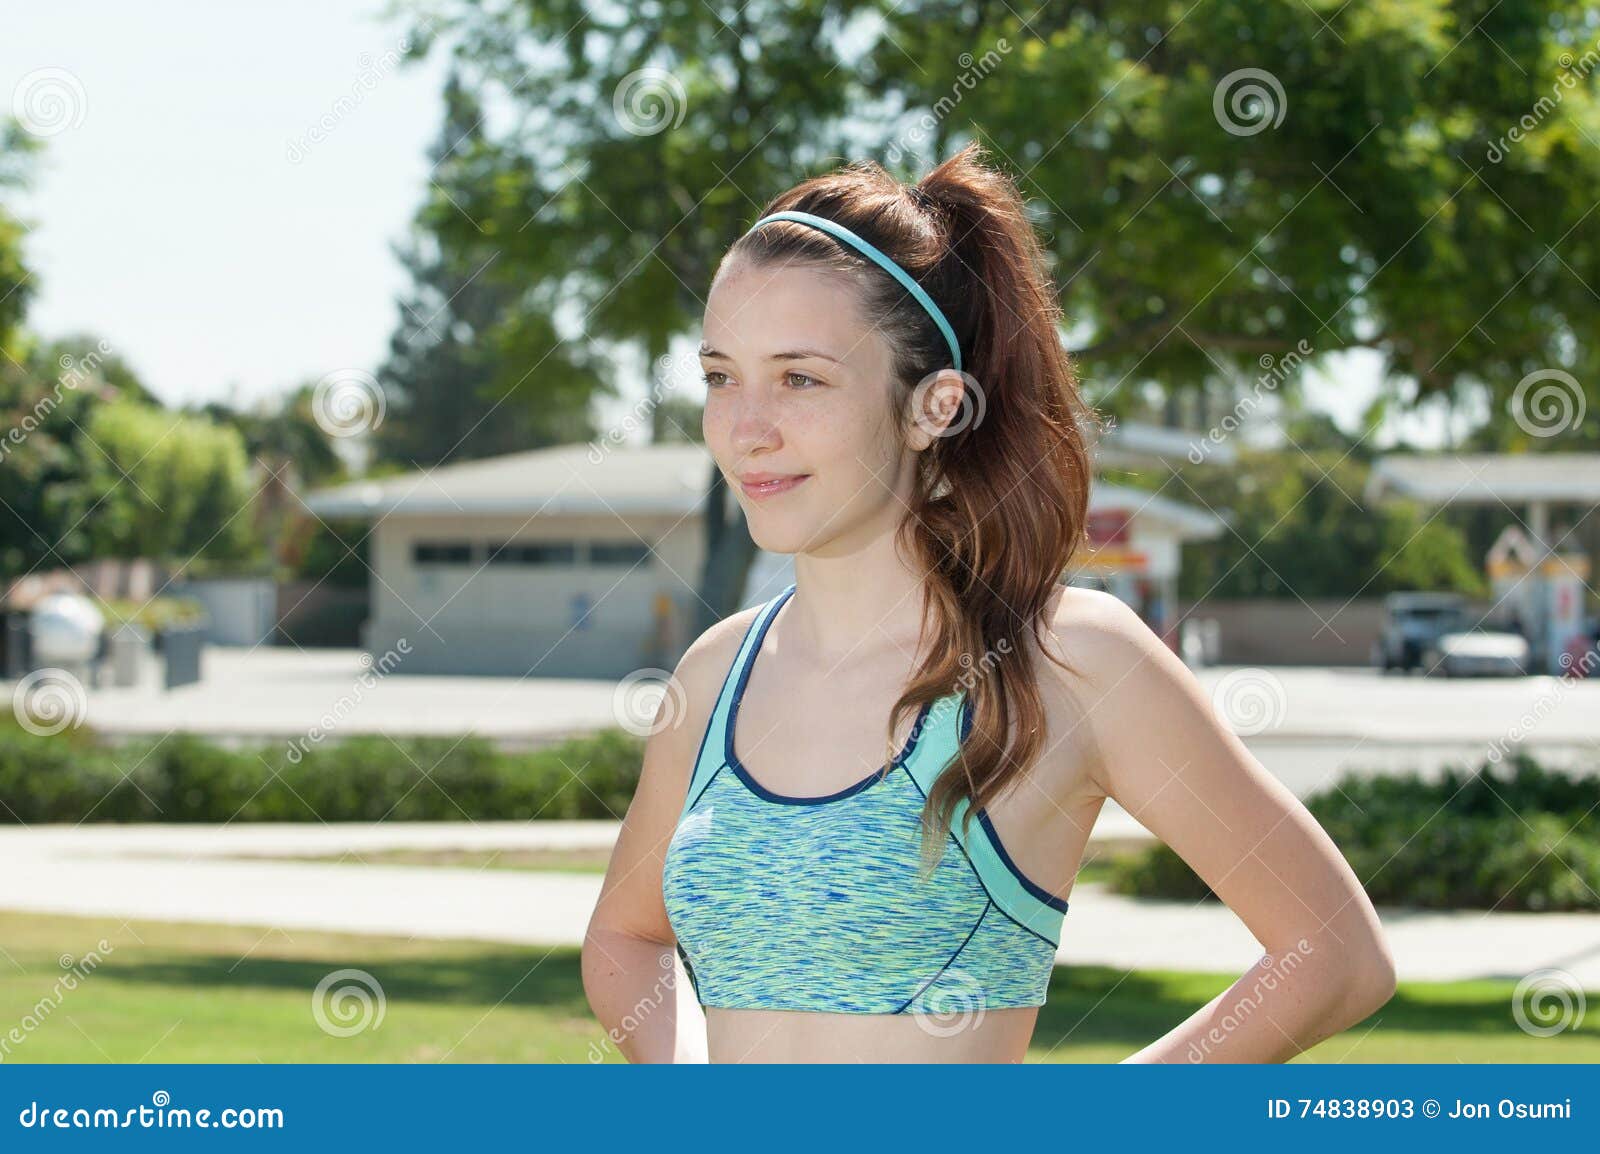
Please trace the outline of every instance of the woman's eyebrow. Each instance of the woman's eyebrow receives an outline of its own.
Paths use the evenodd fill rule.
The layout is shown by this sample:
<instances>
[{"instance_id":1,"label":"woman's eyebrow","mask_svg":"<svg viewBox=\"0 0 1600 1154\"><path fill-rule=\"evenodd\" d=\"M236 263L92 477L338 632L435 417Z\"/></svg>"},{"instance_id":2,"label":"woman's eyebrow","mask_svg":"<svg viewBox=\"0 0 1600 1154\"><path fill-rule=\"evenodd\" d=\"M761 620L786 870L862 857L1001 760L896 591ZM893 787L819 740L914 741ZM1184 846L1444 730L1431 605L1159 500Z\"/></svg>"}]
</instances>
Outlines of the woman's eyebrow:
<instances>
[{"instance_id":1,"label":"woman's eyebrow","mask_svg":"<svg viewBox=\"0 0 1600 1154\"><path fill-rule=\"evenodd\" d=\"M777 352L769 355L767 359L771 361L794 360L812 358L826 360L836 364L843 364L840 359L819 350L797 349ZM732 360L728 354L702 344L699 350L699 355L704 358L711 359Z\"/></svg>"}]
</instances>

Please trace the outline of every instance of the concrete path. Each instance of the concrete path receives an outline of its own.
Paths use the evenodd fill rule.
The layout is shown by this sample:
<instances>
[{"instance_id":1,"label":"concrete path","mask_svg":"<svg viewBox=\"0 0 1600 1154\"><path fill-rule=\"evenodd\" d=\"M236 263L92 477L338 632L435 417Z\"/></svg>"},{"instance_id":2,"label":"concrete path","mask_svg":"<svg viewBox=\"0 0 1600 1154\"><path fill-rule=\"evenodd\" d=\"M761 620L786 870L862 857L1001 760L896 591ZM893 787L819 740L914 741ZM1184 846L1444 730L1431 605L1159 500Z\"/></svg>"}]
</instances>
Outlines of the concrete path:
<instances>
[{"instance_id":1,"label":"concrete path","mask_svg":"<svg viewBox=\"0 0 1600 1154\"><path fill-rule=\"evenodd\" d=\"M162 734L177 731L290 739L303 736L332 712L338 719L332 733L477 734L501 740L530 739L618 724L617 682L566 679L413 675L400 668L379 676L355 649L309 650L210 646L203 652L201 681L169 691L152 681L138 688L86 688L84 723L108 734ZM1531 742L1584 747L1600 755L1600 678L1571 682L1551 677L1457 679L1383 676L1364 668L1290 667L1255 668L1215 667L1195 671L1246 740L1331 741L1372 745L1486 744L1514 737ZM0 680L0 688L9 693L16 683Z\"/></svg>"},{"instance_id":2,"label":"concrete path","mask_svg":"<svg viewBox=\"0 0 1600 1154\"><path fill-rule=\"evenodd\" d=\"M128 826L38 827L0 830L0 909L255 925L292 933L301 929L542 945L577 945L601 885L598 874L292 861L232 860L223 855L352 854L388 849L571 849L607 847L616 833L614 822L538 822L534 823L326 825ZM1402 979L1506 978L1515 981L1539 967L1560 967L1588 990L1600 991L1600 914L1427 913L1380 908ZM1224 906L1132 899L1108 893L1100 885L1080 884L1073 892L1058 962L1134 968L1244 972L1261 949L1238 918Z\"/></svg>"}]
</instances>

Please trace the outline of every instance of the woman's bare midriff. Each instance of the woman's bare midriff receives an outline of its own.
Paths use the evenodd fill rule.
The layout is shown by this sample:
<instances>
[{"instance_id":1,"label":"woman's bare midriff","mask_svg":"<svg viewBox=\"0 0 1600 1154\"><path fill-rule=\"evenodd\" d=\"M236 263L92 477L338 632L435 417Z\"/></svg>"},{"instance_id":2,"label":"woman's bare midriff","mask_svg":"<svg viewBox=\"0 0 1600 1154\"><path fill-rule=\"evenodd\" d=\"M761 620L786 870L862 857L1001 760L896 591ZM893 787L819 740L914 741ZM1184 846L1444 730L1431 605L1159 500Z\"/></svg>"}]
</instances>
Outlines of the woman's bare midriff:
<instances>
[{"instance_id":1,"label":"woman's bare midriff","mask_svg":"<svg viewBox=\"0 0 1600 1154\"><path fill-rule=\"evenodd\" d=\"M707 1009L706 1014L709 1060L714 1063L934 1063L1017 1063L1023 1060L1036 1023L1037 1007L972 1010L933 1016L862 1014L801 1011Z\"/></svg>"}]
</instances>

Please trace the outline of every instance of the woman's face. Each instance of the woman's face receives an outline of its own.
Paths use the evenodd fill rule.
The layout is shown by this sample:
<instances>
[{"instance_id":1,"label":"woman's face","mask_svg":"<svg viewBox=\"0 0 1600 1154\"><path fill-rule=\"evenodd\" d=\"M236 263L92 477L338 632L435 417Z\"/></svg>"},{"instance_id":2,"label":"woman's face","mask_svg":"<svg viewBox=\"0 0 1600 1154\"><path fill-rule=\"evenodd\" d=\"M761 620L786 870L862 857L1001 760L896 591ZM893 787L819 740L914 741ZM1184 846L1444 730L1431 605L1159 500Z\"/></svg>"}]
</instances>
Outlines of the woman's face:
<instances>
[{"instance_id":1,"label":"woman's face","mask_svg":"<svg viewBox=\"0 0 1600 1154\"><path fill-rule=\"evenodd\" d=\"M843 275L811 267L762 266L736 259L715 278L706 309L701 361L708 382L703 424L705 442L739 502L756 545L775 553L847 553L898 524L911 500L915 451L900 446L891 422L890 348L858 310L855 292Z\"/></svg>"}]
</instances>

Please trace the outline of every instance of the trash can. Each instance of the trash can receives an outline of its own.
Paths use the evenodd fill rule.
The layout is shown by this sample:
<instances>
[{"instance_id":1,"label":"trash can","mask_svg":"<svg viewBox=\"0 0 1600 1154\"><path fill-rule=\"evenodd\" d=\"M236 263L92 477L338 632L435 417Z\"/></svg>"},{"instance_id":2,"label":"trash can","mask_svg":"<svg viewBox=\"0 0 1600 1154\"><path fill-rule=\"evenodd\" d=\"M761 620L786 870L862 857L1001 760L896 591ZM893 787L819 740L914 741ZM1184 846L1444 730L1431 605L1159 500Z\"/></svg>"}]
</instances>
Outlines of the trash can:
<instances>
[{"instance_id":1,"label":"trash can","mask_svg":"<svg viewBox=\"0 0 1600 1154\"><path fill-rule=\"evenodd\" d=\"M159 647L165 659L164 686L168 689L199 681L200 677L200 659L208 626L202 623L194 625L173 625L162 629L158 636Z\"/></svg>"},{"instance_id":2,"label":"trash can","mask_svg":"<svg viewBox=\"0 0 1600 1154\"><path fill-rule=\"evenodd\" d=\"M150 652L150 634L140 626L129 622L112 631L108 639L108 654L112 685L118 687L136 687L141 683L146 654Z\"/></svg>"}]
</instances>

